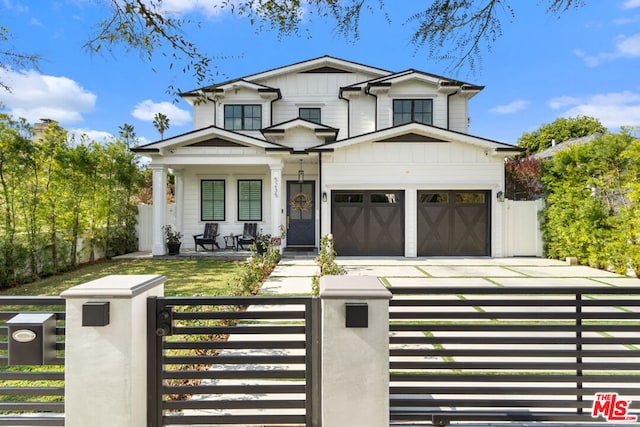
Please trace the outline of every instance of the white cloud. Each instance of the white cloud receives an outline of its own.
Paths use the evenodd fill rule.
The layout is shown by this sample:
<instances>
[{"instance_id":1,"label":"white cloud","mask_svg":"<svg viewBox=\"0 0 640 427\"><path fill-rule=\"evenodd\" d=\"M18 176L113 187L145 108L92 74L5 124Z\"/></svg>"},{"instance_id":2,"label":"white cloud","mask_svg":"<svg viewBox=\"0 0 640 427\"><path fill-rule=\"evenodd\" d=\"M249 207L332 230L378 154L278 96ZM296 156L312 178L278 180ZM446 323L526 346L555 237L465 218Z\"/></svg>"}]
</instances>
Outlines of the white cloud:
<instances>
[{"instance_id":1,"label":"white cloud","mask_svg":"<svg viewBox=\"0 0 640 427\"><path fill-rule=\"evenodd\" d=\"M623 5L623 9L631 9L640 7L640 0L627 0Z\"/></svg>"},{"instance_id":2,"label":"white cloud","mask_svg":"<svg viewBox=\"0 0 640 427\"><path fill-rule=\"evenodd\" d=\"M29 12L29 8L21 2L13 2L9 0L4 0L0 3L2 4L2 8L6 10L7 11L13 11L17 13L27 13Z\"/></svg>"},{"instance_id":3,"label":"white cloud","mask_svg":"<svg viewBox=\"0 0 640 427\"><path fill-rule=\"evenodd\" d=\"M526 109L529 104L529 101L519 99L512 102L508 104L498 106L490 109L489 112L497 114L511 114Z\"/></svg>"},{"instance_id":4,"label":"white cloud","mask_svg":"<svg viewBox=\"0 0 640 427\"><path fill-rule=\"evenodd\" d=\"M592 55L587 54L584 50L576 49L574 52L577 56L583 59L587 66L591 67L595 67L605 62L622 58L631 58L640 57L640 33L637 33L630 36L619 35L614 42L614 50L610 52L603 52Z\"/></svg>"},{"instance_id":5,"label":"white cloud","mask_svg":"<svg viewBox=\"0 0 640 427\"><path fill-rule=\"evenodd\" d=\"M617 51L626 56L630 56L635 57L640 56L640 33L625 38L625 37L620 38L616 46L617 47Z\"/></svg>"},{"instance_id":6,"label":"white cloud","mask_svg":"<svg viewBox=\"0 0 640 427\"><path fill-rule=\"evenodd\" d=\"M176 105L169 102L164 102L156 103L151 100L146 100L137 104L131 114L136 118L143 121L152 122L156 113L161 113L165 115L169 118L170 122L169 124L179 126L191 123L191 115L189 111L180 109Z\"/></svg>"},{"instance_id":7,"label":"white cloud","mask_svg":"<svg viewBox=\"0 0 640 427\"><path fill-rule=\"evenodd\" d=\"M565 107L575 105L580 103L580 99L575 97L565 96L557 97L551 99L548 104L552 109L556 109L565 108Z\"/></svg>"},{"instance_id":8,"label":"white cloud","mask_svg":"<svg viewBox=\"0 0 640 427\"><path fill-rule=\"evenodd\" d=\"M110 141L114 139L114 135L109 132L89 129L85 128L77 128L73 129L69 129L68 132L74 136L76 143L82 141L83 137L90 141L101 142L105 142Z\"/></svg>"},{"instance_id":9,"label":"white cloud","mask_svg":"<svg viewBox=\"0 0 640 427\"><path fill-rule=\"evenodd\" d=\"M605 127L612 128L628 125L635 126L640 124L640 92L624 91L618 92L599 94L581 98L565 96L551 99L548 104L552 109L565 109L561 115L567 117L574 117L578 115L585 115L598 118Z\"/></svg>"},{"instance_id":10,"label":"white cloud","mask_svg":"<svg viewBox=\"0 0 640 427\"><path fill-rule=\"evenodd\" d=\"M182 15L190 13L201 13L207 17L218 16L231 6L221 6L224 4L229 3L231 4L238 3L238 1L212 0L163 0L161 4L161 8L163 12L174 15Z\"/></svg>"},{"instance_id":11,"label":"white cloud","mask_svg":"<svg viewBox=\"0 0 640 427\"><path fill-rule=\"evenodd\" d=\"M94 111L97 96L81 87L78 83L66 77L44 75L34 70L18 72L11 70L0 70L0 80L11 88L11 92L0 90L0 102L9 113L16 117L23 117L32 123L44 118L53 119L64 125L82 122L84 119L82 114Z\"/></svg>"}]
</instances>

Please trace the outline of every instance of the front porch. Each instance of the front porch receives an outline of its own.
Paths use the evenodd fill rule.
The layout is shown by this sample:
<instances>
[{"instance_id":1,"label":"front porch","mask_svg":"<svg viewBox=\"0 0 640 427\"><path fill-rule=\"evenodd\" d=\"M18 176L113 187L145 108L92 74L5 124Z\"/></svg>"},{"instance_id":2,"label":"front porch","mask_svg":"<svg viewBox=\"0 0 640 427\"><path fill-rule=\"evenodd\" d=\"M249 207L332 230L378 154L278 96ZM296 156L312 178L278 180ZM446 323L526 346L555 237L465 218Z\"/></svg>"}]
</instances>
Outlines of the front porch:
<instances>
[{"instance_id":1,"label":"front porch","mask_svg":"<svg viewBox=\"0 0 640 427\"><path fill-rule=\"evenodd\" d=\"M166 259L170 260L183 259L208 259L217 260L240 261L244 261L251 255L251 251L241 249L237 250L229 249L223 249L212 251L208 251L198 250L197 253L194 249L188 248L186 249L181 249L179 254L175 255L155 255L150 251L139 251L115 257L113 259ZM282 259L315 259L317 252L317 248L311 248L302 250L290 249L286 248L282 253Z\"/></svg>"}]
</instances>

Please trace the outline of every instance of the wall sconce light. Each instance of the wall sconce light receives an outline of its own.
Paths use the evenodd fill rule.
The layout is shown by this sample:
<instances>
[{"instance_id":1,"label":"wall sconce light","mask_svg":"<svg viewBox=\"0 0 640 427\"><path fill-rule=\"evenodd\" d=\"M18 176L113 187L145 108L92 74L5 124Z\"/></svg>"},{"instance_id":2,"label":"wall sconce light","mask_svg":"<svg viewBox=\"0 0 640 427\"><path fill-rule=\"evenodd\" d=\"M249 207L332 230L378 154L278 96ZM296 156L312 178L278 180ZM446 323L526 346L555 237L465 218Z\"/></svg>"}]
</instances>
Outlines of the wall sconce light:
<instances>
[{"instance_id":1,"label":"wall sconce light","mask_svg":"<svg viewBox=\"0 0 640 427\"><path fill-rule=\"evenodd\" d=\"M304 160L300 159L300 168L298 172L298 181L301 185L304 181L304 171L302 167L303 161Z\"/></svg>"},{"instance_id":2,"label":"wall sconce light","mask_svg":"<svg viewBox=\"0 0 640 427\"><path fill-rule=\"evenodd\" d=\"M328 193L324 192L322 194L322 200L323 202L327 202L327 194Z\"/></svg>"},{"instance_id":3,"label":"wall sconce light","mask_svg":"<svg viewBox=\"0 0 640 427\"><path fill-rule=\"evenodd\" d=\"M504 195L503 191L498 191L496 194L497 201L500 202L504 202Z\"/></svg>"}]
</instances>

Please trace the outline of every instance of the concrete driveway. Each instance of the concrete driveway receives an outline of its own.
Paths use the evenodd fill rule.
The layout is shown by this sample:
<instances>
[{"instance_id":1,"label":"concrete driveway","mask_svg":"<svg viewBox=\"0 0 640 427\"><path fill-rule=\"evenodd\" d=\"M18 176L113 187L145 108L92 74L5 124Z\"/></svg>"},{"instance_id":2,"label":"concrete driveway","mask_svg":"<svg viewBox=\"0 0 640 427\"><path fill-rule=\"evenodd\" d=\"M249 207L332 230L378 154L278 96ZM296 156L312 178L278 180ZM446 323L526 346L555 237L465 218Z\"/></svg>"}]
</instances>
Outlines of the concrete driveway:
<instances>
[{"instance_id":1,"label":"concrete driveway","mask_svg":"<svg viewBox=\"0 0 640 427\"><path fill-rule=\"evenodd\" d=\"M640 280L605 271L583 266L573 266L561 261L537 258L361 258L339 257L336 262L345 267L348 275L370 275L378 277L391 286L531 286L539 285L544 286L594 286L598 285L629 286L636 286L640 284ZM262 288L261 294L311 294L311 278L319 271L313 259L297 259L283 258Z\"/></svg>"}]
</instances>

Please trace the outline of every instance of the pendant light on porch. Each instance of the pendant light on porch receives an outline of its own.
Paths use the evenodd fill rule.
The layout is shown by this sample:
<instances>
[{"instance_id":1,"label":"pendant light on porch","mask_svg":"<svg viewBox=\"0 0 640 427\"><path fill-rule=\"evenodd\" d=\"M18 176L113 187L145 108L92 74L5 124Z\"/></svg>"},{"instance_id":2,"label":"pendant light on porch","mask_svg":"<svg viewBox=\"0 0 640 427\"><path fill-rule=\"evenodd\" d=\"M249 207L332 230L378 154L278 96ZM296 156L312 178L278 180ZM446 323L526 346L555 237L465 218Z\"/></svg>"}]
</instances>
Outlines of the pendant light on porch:
<instances>
[{"instance_id":1,"label":"pendant light on porch","mask_svg":"<svg viewBox=\"0 0 640 427\"><path fill-rule=\"evenodd\" d=\"M301 185L304 181L304 171L302 167L303 161L304 160L300 159L300 168L298 172L298 181Z\"/></svg>"}]
</instances>

